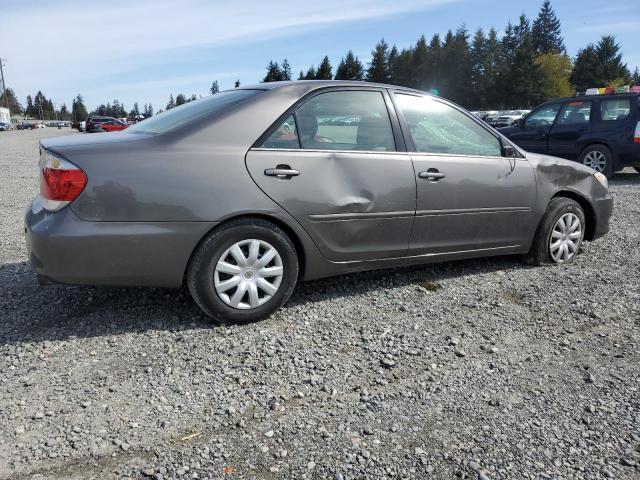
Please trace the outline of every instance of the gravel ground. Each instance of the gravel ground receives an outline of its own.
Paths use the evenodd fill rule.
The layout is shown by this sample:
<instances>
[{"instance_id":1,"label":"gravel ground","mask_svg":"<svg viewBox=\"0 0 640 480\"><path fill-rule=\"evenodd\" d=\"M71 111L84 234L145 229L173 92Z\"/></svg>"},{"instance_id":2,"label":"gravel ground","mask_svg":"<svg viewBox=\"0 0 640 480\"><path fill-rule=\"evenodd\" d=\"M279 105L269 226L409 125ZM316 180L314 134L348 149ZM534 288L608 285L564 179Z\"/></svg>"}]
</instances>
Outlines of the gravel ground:
<instances>
[{"instance_id":1,"label":"gravel ground","mask_svg":"<svg viewBox=\"0 0 640 480\"><path fill-rule=\"evenodd\" d=\"M543 479L640 478L640 361L638 328L640 320L640 175L627 171L611 181L616 207L610 235L585 247L578 261L569 266L532 268L508 257L352 275L299 285L290 303L266 321L244 326L209 325L184 290L39 287L27 262L22 231L22 213L37 189L37 139L69 131L48 130L0 132L0 224L0 479L202 478L290 478L373 479L392 478Z\"/></svg>"}]
</instances>

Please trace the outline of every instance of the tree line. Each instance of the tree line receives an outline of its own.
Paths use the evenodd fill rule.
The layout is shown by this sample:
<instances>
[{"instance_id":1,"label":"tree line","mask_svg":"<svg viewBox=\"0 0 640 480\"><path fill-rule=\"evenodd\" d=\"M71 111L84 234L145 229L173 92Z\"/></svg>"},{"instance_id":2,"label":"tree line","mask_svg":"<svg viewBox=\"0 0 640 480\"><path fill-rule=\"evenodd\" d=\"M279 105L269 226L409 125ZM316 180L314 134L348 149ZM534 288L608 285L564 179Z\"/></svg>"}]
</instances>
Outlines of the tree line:
<instances>
[{"instance_id":1,"label":"tree line","mask_svg":"<svg viewBox=\"0 0 640 480\"><path fill-rule=\"evenodd\" d=\"M572 59L567 54L560 23L549 0L545 0L533 24L523 13L516 24L508 22L501 37L495 27L486 32L479 28L472 35L463 25L454 32L449 30L443 38L437 33L428 41L423 34L412 47L401 49L382 40L372 49L370 62L366 66L350 49L341 60L334 74L328 55L324 56L317 68L313 65L298 75L297 80L361 80L399 85L436 93L470 109L498 109L534 106L548 99L572 95L592 87L640 84L640 75L637 68L632 74L622 60L619 44L612 35L603 36L597 44L589 44ZM282 63L269 61L263 82L293 80L291 68L286 58Z\"/></svg>"},{"instance_id":2,"label":"tree line","mask_svg":"<svg viewBox=\"0 0 640 480\"><path fill-rule=\"evenodd\" d=\"M594 87L640 84L640 75L637 66L632 74L623 60L619 45L613 35L607 35L579 50L573 59L567 54L560 22L549 0L545 0L533 23L523 13L517 23L508 22L501 36L494 27L487 32L479 28L472 34L463 26L454 31L450 30L442 37L437 33L428 40L423 34L411 47L401 49L382 40L372 49L370 62L365 65L350 49L341 59L335 71L328 56L324 56L318 65L299 72L297 80L360 80L399 85L436 93L470 109L496 109L532 107L548 99L567 96ZM42 119L84 120L89 114L80 94L73 100L71 110L63 103L59 108L39 90L35 96L28 95L24 109L12 89L6 88L6 98L0 93L0 105L8 104L11 111ZM128 112L120 101L114 100L97 106L90 114L118 117L152 116L154 112L152 104L144 104L142 111L136 101ZM267 65L263 82L292 80L294 76L289 63L286 59L280 63L272 60ZM171 94L165 108L167 110L196 99L198 95ZM208 91L212 94L219 93L219 83L215 80ZM235 87L240 87L240 80L236 80Z\"/></svg>"}]
</instances>

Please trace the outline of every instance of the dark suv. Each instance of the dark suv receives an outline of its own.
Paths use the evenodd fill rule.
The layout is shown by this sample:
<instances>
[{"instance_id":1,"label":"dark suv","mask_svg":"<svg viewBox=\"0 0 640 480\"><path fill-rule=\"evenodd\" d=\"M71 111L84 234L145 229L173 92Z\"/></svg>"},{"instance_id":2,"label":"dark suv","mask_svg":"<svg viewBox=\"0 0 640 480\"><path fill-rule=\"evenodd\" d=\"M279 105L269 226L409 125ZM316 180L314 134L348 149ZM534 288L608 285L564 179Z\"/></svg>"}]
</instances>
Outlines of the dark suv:
<instances>
[{"instance_id":1,"label":"dark suv","mask_svg":"<svg viewBox=\"0 0 640 480\"><path fill-rule=\"evenodd\" d=\"M86 126L85 130L89 133L99 132L114 131L118 131L126 129L128 126L127 124L113 117L95 116L92 115L87 118L86 122Z\"/></svg>"},{"instance_id":2,"label":"dark suv","mask_svg":"<svg viewBox=\"0 0 640 480\"><path fill-rule=\"evenodd\" d=\"M539 106L515 126L499 129L499 131L527 151L551 155L578 161L610 177L616 172L628 166L633 166L640 173L640 99L638 93L608 95L582 96L550 101Z\"/></svg>"}]
</instances>

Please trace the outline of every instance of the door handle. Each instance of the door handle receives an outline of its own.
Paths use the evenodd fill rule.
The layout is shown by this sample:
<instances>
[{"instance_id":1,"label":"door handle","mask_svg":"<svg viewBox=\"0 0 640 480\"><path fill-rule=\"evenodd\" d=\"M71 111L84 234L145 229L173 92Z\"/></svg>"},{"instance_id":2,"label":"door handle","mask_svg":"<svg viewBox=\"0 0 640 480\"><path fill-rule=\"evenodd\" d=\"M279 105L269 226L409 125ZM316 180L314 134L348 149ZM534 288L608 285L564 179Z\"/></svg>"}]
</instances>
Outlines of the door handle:
<instances>
[{"instance_id":1,"label":"door handle","mask_svg":"<svg viewBox=\"0 0 640 480\"><path fill-rule=\"evenodd\" d=\"M434 182L446 177L446 174L438 171L437 169L428 169L430 170L419 172L419 175L418 173L419 178L426 179L430 181L434 181Z\"/></svg>"},{"instance_id":2,"label":"door handle","mask_svg":"<svg viewBox=\"0 0 640 480\"><path fill-rule=\"evenodd\" d=\"M295 169L287 168L268 168L270 169L265 169L264 174L268 176L274 176L280 178L288 178L300 175L300 171Z\"/></svg>"}]
</instances>

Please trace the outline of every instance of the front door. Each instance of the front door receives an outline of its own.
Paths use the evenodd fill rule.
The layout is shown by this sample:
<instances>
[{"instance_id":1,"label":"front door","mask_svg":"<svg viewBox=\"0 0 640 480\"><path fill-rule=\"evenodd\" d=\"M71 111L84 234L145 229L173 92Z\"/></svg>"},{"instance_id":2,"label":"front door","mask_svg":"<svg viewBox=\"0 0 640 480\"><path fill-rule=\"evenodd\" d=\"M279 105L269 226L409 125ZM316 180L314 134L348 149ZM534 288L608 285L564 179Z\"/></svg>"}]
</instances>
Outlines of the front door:
<instances>
[{"instance_id":1,"label":"front door","mask_svg":"<svg viewBox=\"0 0 640 480\"><path fill-rule=\"evenodd\" d=\"M495 134L464 112L442 101L430 97L396 93L394 97L413 145L409 145L414 163L417 182L417 210L410 246L411 255L438 254L507 248L521 246L531 235L531 217L536 195L536 185L533 169L525 158L503 158L501 142Z\"/></svg>"},{"instance_id":2,"label":"front door","mask_svg":"<svg viewBox=\"0 0 640 480\"><path fill-rule=\"evenodd\" d=\"M524 150L535 153L546 154L549 133L560 108L560 103L549 104L544 105L527 116L522 124L515 131L510 134L509 138Z\"/></svg>"},{"instance_id":3,"label":"front door","mask_svg":"<svg viewBox=\"0 0 640 480\"><path fill-rule=\"evenodd\" d=\"M391 118L387 107L388 95L380 89L351 89L319 93L308 100L273 130L260 147L251 149L246 156L246 165L253 179L265 193L298 221L312 238L326 258L335 262L341 262L406 256L415 211L416 185L410 154L397 151Z\"/></svg>"},{"instance_id":4,"label":"front door","mask_svg":"<svg viewBox=\"0 0 640 480\"><path fill-rule=\"evenodd\" d=\"M578 146L582 144L582 137L590 134L592 129L591 116L592 102L576 100L564 104L549 134L548 149L548 154L564 158L575 160L578 154Z\"/></svg>"}]
</instances>

